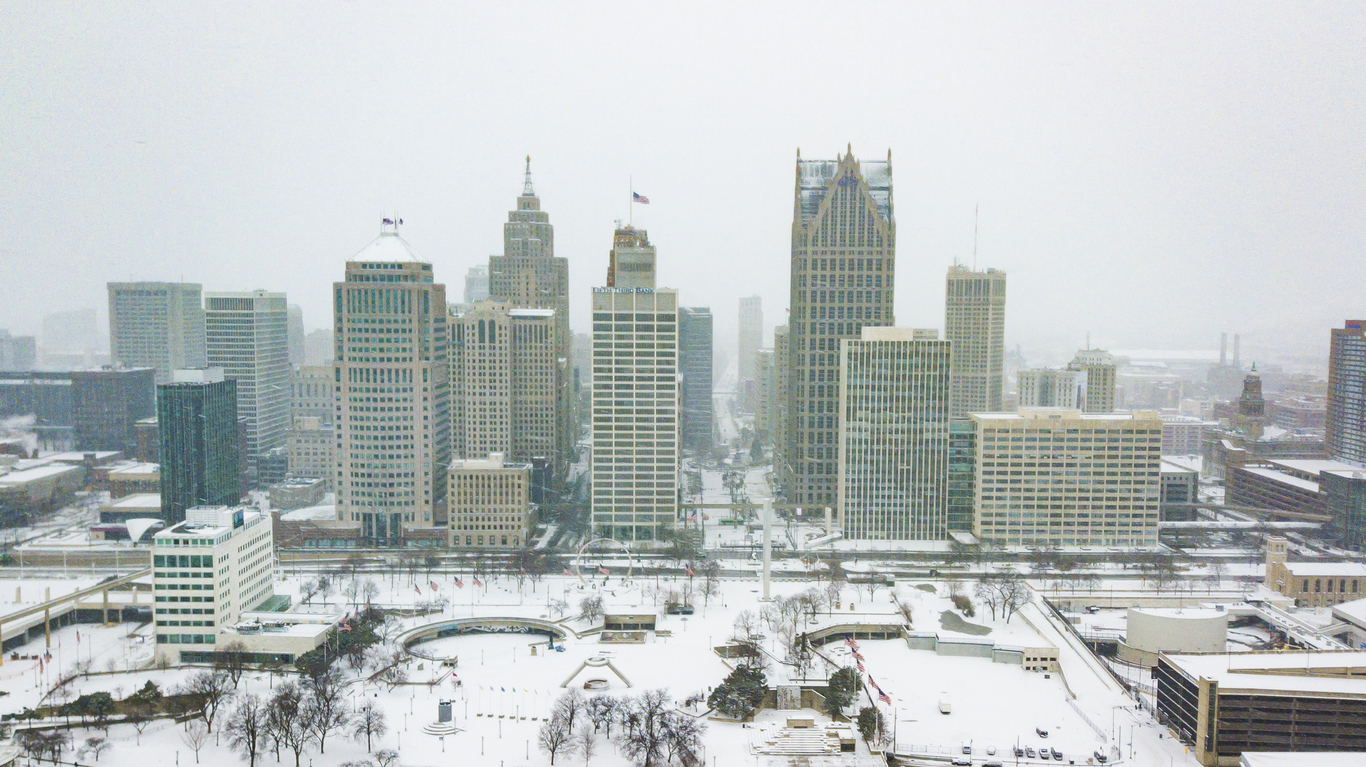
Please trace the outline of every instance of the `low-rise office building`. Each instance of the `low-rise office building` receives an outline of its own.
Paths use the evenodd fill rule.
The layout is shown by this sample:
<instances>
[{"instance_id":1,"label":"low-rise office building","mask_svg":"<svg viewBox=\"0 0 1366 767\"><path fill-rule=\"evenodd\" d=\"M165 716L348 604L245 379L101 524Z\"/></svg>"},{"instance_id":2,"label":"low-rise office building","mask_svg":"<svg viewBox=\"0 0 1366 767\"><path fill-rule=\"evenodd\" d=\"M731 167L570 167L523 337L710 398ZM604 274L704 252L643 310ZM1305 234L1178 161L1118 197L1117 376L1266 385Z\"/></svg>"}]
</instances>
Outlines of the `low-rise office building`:
<instances>
[{"instance_id":1,"label":"low-rise office building","mask_svg":"<svg viewBox=\"0 0 1366 767\"><path fill-rule=\"evenodd\" d=\"M486 460L455 460L450 464L448 504L449 543L453 547L518 547L525 544L533 523L532 508L529 501L531 464L507 462L503 453L492 453Z\"/></svg>"},{"instance_id":2,"label":"low-rise office building","mask_svg":"<svg viewBox=\"0 0 1366 767\"><path fill-rule=\"evenodd\" d=\"M1294 599L1298 607L1326 607L1360 599L1366 594L1366 564L1355 562L1287 562L1287 539L1274 535L1267 540L1265 575L1264 585L1286 597Z\"/></svg>"}]
</instances>

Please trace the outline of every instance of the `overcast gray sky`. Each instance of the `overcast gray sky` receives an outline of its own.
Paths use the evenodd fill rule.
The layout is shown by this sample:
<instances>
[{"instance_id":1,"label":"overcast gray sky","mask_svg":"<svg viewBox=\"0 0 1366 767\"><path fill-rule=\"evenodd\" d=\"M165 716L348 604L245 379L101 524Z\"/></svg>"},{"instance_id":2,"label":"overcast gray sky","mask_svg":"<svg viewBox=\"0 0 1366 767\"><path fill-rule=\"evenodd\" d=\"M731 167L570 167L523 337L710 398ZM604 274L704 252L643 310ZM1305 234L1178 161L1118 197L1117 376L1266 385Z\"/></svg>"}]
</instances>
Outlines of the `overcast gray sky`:
<instances>
[{"instance_id":1,"label":"overcast gray sky","mask_svg":"<svg viewBox=\"0 0 1366 767\"><path fill-rule=\"evenodd\" d=\"M719 345L732 345L738 296L762 294L769 325L782 321L787 301L794 156L833 157L850 142L857 157L893 156L898 244L897 324L942 327L944 270L955 258L971 260L974 204L981 207L977 263L1010 272L1007 341L1035 359L1092 342L1111 347L1215 348L1219 330L1243 331L1245 354L1323 356L1329 327L1366 312L1365 14L1361 3L671 3L479 3L339 2L58 4L9 0L0 14L0 327L36 332L42 313L106 304L105 281L133 279L200 281L207 290L285 290L312 328L330 324L329 291L347 259L376 236L381 215L398 210L408 240L459 300L466 270L501 249L502 224L520 189L523 157L530 153L536 187L556 229L557 254L571 260L572 323L584 330L589 287L602 284L614 220L627 217L628 179L653 202L635 211L660 253L661 282L717 314Z\"/></svg>"}]
</instances>

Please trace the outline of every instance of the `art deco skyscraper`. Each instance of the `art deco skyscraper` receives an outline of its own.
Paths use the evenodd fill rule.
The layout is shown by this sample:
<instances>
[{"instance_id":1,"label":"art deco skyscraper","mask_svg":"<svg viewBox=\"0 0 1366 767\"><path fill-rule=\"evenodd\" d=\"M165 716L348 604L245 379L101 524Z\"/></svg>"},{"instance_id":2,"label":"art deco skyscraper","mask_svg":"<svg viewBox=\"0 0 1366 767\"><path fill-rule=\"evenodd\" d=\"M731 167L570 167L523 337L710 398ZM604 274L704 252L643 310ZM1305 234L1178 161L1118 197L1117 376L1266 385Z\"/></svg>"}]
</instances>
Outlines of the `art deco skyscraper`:
<instances>
[{"instance_id":1,"label":"art deco skyscraper","mask_svg":"<svg viewBox=\"0 0 1366 767\"><path fill-rule=\"evenodd\" d=\"M841 160L797 160L791 249L790 334L787 428L781 460L787 464L793 477L787 499L796 505L833 506L836 498L838 450L839 340L859 338L864 326L893 326L893 294L895 267L895 224L893 212L891 160L858 162L849 150Z\"/></svg>"},{"instance_id":2,"label":"art deco skyscraper","mask_svg":"<svg viewBox=\"0 0 1366 767\"><path fill-rule=\"evenodd\" d=\"M108 283L111 348L111 361L115 366L155 368L157 384L170 382L174 369L203 368L206 362L203 308L201 302L201 285L191 283L131 282L127 283Z\"/></svg>"},{"instance_id":3,"label":"art deco skyscraper","mask_svg":"<svg viewBox=\"0 0 1366 767\"><path fill-rule=\"evenodd\" d=\"M335 425L339 447L337 454L337 508L339 521L359 522L362 536L373 545L397 545L420 529L433 530L435 509L446 497L446 473L450 460L446 310L445 286L434 282L432 265L419 259L388 222L379 237L346 263L344 282L334 283L336 347L335 382L339 408ZM446 531L440 530L423 537L444 541Z\"/></svg>"},{"instance_id":4,"label":"art deco skyscraper","mask_svg":"<svg viewBox=\"0 0 1366 767\"><path fill-rule=\"evenodd\" d=\"M643 230L621 229L616 231L613 267L649 263L650 287L595 287L592 294L593 342L592 389L592 527L594 534L622 541L656 541L662 528L672 528L677 522L679 412L678 377L678 295L673 289L653 289L654 249ZM635 279L644 276L646 271L625 271ZM609 272L609 282L617 277Z\"/></svg>"},{"instance_id":5,"label":"art deco skyscraper","mask_svg":"<svg viewBox=\"0 0 1366 767\"><path fill-rule=\"evenodd\" d=\"M1001 411L1004 364L1004 320L1006 296L1006 273L992 268L980 272L955 264L949 268L946 283L946 338L952 345L950 412L954 418L961 418L971 413Z\"/></svg>"},{"instance_id":6,"label":"art deco skyscraper","mask_svg":"<svg viewBox=\"0 0 1366 767\"><path fill-rule=\"evenodd\" d=\"M490 257L488 272L488 299L507 303L514 308L551 309L555 312L557 355L557 381L556 439L553 458L555 478L561 479L565 476L577 433L572 368L572 335L569 324L568 259L554 256L554 230L533 187L528 157L522 193L518 198L516 210L510 211L504 227L504 255Z\"/></svg>"},{"instance_id":7,"label":"art deco skyscraper","mask_svg":"<svg viewBox=\"0 0 1366 767\"><path fill-rule=\"evenodd\" d=\"M684 307L679 309L679 367L682 378L680 386L682 444L685 449L707 452L712 447L713 419L713 326L712 315L708 307Z\"/></svg>"},{"instance_id":8,"label":"art deco skyscraper","mask_svg":"<svg viewBox=\"0 0 1366 767\"><path fill-rule=\"evenodd\" d=\"M1366 320L1347 320L1341 329L1332 329L1331 334L1325 427L1325 447L1329 457L1355 466L1366 467Z\"/></svg>"},{"instance_id":9,"label":"art deco skyscraper","mask_svg":"<svg viewBox=\"0 0 1366 767\"><path fill-rule=\"evenodd\" d=\"M838 504L846 538L885 540L939 540L946 537L949 442L949 342L939 340L937 330L867 327L860 338L841 341L842 374L840 385L840 465Z\"/></svg>"},{"instance_id":10,"label":"art deco skyscraper","mask_svg":"<svg viewBox=\"0 0 1366 767\"><path fill-rule=\"evenodd\" d=\"M284 446L289 417L291 368L288 356L289 334L289 312L285 294L260 291L238 293L205 293L205 330L208 364L223 370L225 377L236 382L238 400L237 415L246 420L246 451L249 475L255 476L258 459L271 449Z\"/></svg>"}]
</instances>

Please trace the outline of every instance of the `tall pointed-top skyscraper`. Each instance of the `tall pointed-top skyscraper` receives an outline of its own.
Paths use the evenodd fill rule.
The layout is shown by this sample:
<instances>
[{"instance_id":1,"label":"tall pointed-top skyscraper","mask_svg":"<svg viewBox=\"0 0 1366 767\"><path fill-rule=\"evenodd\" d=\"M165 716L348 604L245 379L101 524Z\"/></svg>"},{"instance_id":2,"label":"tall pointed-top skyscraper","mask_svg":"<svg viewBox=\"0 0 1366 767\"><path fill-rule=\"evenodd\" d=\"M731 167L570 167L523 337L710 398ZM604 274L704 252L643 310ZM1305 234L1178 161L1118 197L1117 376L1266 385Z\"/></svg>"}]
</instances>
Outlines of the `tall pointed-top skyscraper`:
<instances>
[{"instance_id":1,"label":"tall pointed-top skyscraper","mask_svg":"<svg viewBox=\"0 0 1366 767\"><path fill-rule=\"evenodd\" d=\"M776 441L783 451L775 459L784 463L791 478L787 499L797 505L834 506L837 488L840 339L860 339L863 326L893 326L893 293L895 269L895 222L893 212L891 155L884 161L857 162L851 150L838 160L797 160L792 234L786 437Z\"/></svg>"},{"instance_id":2,"label":"tall pointed-top skyscraper","mask_svg":"<svg viewBox=\"0 0 1366 767\"><path fill-rule=\"evenodd\" d=\"M556 479L564 479L577 434L572 381L572 336L569 327L568 259L554 256L554 232L547 213L543 211L532 182L528 155L522 193L517 199L517 208L509 213L504 228L504 251L502 256L491 256L489 260L488 291L490 300L505 302L514 308L555 310L555 319L557 393L555 443L546 447Z\"/></svg>"},{"instance_id":3,"label":"tall pointed-top skyscraper","mask_svg":"<svg viewBox=\"0 0 1366 767\"><path fill-rule=\"evenodd\" d=\"M388 220L380 236L346 263L345 281L334 284L336 350L334 383L337 401L337 512L339 521L359 523L363 537L370 545L401 545L406 539L445 540L446 530L434 528L436 508L446 499L446 471L450 460L446 310L445 286L434 282L432 265L418 258Z\"/></svg>"},{"instance_id":4,"label":"tall pointed-top skyscraper","mask_svg":"<svg viewBox=\"0 0 1366 767\"><path fill-rule=\"evenodd\" d=\"M956 264L949 268L946 283L946 339L952 344L950 408L953 418L962 418L971 413L1001 411L1004 364L1004 318L1006 298L1006 273L995 268L979 272Z\"/></svg>"}]
</instances>

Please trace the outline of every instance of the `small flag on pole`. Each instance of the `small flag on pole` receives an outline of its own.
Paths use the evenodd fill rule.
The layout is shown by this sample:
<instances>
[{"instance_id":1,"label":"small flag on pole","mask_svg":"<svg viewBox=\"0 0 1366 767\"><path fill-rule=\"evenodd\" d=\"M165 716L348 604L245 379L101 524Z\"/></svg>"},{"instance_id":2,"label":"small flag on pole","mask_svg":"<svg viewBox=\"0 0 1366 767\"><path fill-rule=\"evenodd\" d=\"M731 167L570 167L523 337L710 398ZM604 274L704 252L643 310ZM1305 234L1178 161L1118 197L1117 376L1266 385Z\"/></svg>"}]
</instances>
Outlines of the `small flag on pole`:
<instances>
[{"instance_id":1,"label":"small flag on pole","mask_svg":"<svg viewBox=\"0 0 1366 767\"><path fill-rule=\"evenodd\" d=\"M474 587L481 587L484 585L476 575L472 579Z\"/></svg>"},{"instance_id":2,"label":"small flag on pole","mask_svg":"<svg viewBox=\"0 0 1366 767\"><path fill-rule=\"evenodd\" d=\"M845 637L844 643L852 650L857 651L859 648L858 643L851 637Z\"/></svg>"},{"instance_id":3,"label":"small flag on pole","mask_svg":"<svg viewBox=\"0 0 1366 767\"><path fill-rule=\"evenodd\" d=\"M563 569L563 573L568 576L572 576L575 574L567 567Z\"/></svg>"},{"instance_id":4,"label":"small flag on pole","mask_svg":"<svg viewBox=\"0 0 1366 767\"><path fill-rule=\"evenodd\" d=\"M878 696L879 700L885 704L890 705L892 704L892 702L888 695L884 692L880 690Z\"/></svg>"},{"instance_id":5,"label":"small flag on pole","mask_svg":"<svg viewBox=\"0 0 1366 767\"><path fill-rule=\"evenodd\" d=\"M385 218L381 221L383 225L393 225L394 223L393 219L389 218Z\"/></svg>"},{"instance_id":6,"label":"small flag on pole","mask_svg":"<svg viewBox=\"0 0 1366 767\"><path fill-rule=\"evenodd\" d=\"M437 584L433 581L430 582L430 587L433 592L439 591L438 590L438 588Z\"/></svg>"},{"instance_id":7,"label":"small flag on pole","mask_svg":"<svg viewBox=\"0 0 1366 767\"><path fill-rule=\"evenodd\" d=\"M865 659L857 650L851 653L854 658L859 661L864 661Z\"/></svg>"},{"instance_id":8,"label":"small flag on pole","mask_svg":"<svg viewBox=\"0 0 1366 767\"><path fill-rule=\"evenodd\" d=\"M456 587L463 589L463 582L461 578L457 576L454 581Z\"/></svg>"},{"instance_id":9,"label":"small flag on pole","mask_svg":"<svg viewBox=\"0 0 1366 767\"><path fill-rule=\"evenodd\" d=\"M690 565L685 565L685 571L688 577L695 577L695 572Z\"/></svg>"},{"instance_id":10,"label":"small flag on pole","mask_svg":"<svg viewBox=\"0 0 1366 767\"><path fill-rule=\"evenodd\" d=\"M600 565L598 569L601 574L605 576L609 576L610 572L605 567Z\"/></svg>"},{"instance_id":11,"label":"small flag on pole","mask_svg":"<svg viewBox=\"0 0 1366 767\"><path fill-rule=\"evenodd\" d=\"M415 585L414 587L417 594L420 595L422 593L419 587Z\"/></svg>"},{"instance_id":12,"label":"small flag on pole","mask_svg":"<svg viewBox=\"0 0 1366 767\"><path fill-rule=\"evenodd\" d=\"M642 204L650 204L650 200L647 197L633 191L632 194L632 202Z\"/></svg>"},{"instance_id":13,"label":"small flag on pole","mask_svg":"<svg viewBox=\"0 0 1366 767\"><path fill-rule=\"evenodd\" d=\"M862 661L856 661L856 665L859 672L864 673L865 669L864 665Z\"/></svg>"}]
</instances>

